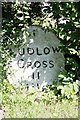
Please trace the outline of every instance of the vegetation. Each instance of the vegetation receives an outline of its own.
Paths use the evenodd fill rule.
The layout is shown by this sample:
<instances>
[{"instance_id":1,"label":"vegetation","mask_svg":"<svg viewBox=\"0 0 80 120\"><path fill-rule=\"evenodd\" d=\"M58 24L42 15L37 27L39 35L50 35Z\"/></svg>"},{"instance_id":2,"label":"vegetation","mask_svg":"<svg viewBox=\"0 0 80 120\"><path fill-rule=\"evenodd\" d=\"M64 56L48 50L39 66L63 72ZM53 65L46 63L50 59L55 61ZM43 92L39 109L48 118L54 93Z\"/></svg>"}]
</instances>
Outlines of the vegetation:
<instances>
[{"instance_id":1,"label":"vegetation","mask_svg":"<svg viewBox=\"0 0 80 120\"><path fill-rule=\"evenodd\" d=\"M22 87L23 88L17 88L15 93L15 89L14 91L10 91L6 96L4 96L6 100L5 99L3 104L7 106L4 107L6 108L5 111L6 109L5 116L8 118L13 118L11 117L16 118L78 118L78 101L76 101L76 97L74 94L74 100L72 101L70 101L67 99L66 98L62 99L62 103L60 97L60 96L55 95L53 90L49 90L48 92L42 92L38 90L34 89L32 89L28 91L26 91L26 89ZM59 99L56 98L58 97Z\"/></svg>"},{"instance_id":2,"label":"vegetation","mask_svg":"<svg viewBox=\"0 0 80 120\"><path fill-rule=\"evenodd\" d=\"M23 3L16 2L14 3L2 3L2 30L0 33L1 40L0 51L0 97L2 98L0 102L1 105L4 106L5 111L5 117L26 117L30 118L39 117L50 117L50 118L54 117L58 118L73 117L77 118L78 116L78 104L80 77L80 65L79 61L80 57L80 11L79 6L80 8L80 2L62 2L58 3L54 2L42 3L37 2ZM7 79L6 73L7 69L7 63L8 59L12 58L13 54L12 49L16 47L18 47L22 44L25 44L25 36L28 35L28 32L24 30L31 25L38 25L45 29L51 30L60 39L62 46L62 50L64 54L65 60L65 70L61 73L60 74L58 78L59 82L53 82L53 86L47 86L43 92L34 89L30 91L27 90L26 86L19 87L11 85ZM43 110L45 113L43 114ZM72 111L71 113L69 112Z\"/></svg>"}]
</instances>

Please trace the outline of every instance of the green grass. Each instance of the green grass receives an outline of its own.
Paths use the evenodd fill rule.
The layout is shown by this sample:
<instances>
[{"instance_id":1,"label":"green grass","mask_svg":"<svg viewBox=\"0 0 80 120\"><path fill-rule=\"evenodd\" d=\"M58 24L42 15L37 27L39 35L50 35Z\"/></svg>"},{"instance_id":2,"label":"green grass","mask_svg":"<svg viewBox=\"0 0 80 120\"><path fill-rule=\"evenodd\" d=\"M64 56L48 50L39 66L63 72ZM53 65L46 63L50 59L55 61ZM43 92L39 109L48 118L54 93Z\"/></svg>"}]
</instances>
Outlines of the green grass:
<instances>
[{"instance_id":1,"label":"green grass","mask_svg":"<svg viewBox=\"0 0 80 120\"><path fill-rule=\"evenodd\" d=\"M6 95L6 100L3 102L5 111L5 118L78 118L78 102L75 98L73 101L66 100L68 99L64 99L61 101L56 99L56 96L52 95L51 97L49 93L40 92L39 90L37 91L36 91L32 89L31 91L22 90L22 93L21 91L19 92L16 91L16 93L14 92L9 95Z\"/></svg>"}]
</instances>

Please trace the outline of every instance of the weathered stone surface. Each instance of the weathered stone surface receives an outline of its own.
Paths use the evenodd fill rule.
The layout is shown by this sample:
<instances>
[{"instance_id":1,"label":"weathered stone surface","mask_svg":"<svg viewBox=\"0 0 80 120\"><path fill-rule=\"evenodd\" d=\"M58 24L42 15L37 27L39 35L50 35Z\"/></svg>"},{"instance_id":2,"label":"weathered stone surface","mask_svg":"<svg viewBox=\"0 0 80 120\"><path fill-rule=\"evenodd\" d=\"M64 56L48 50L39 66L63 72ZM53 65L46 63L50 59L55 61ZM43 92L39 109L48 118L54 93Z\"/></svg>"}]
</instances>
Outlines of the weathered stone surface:
<instances>
[{"instance_id":1,"label":"weathered stone surface","mask_svg":"<svg viewBox=\"0 0 80 120\"><path fill-rule=\"evenodd\" d=\"M61 45L59 40L58 39L52 32L43 30L39 27L35 26L31 26L28 31L30 32L30 36L28 37L27 38L27 43L21 47L19 49L15 50L16 57L12 59L12 63L11 61L10 64L11 68L10 66L8 72L9 73L11 69L12 73L13 74L8 75L8 77L9 81L13 84L18 84L20 82L24 82L30 86L37 86L41 88L46 85L48 84L52 84L53 79L54 80L57 80L57 77L59 73L63 68L64 64L64 57L62 52L61 54L60 47Z\"/></svg>"}]
</instances>

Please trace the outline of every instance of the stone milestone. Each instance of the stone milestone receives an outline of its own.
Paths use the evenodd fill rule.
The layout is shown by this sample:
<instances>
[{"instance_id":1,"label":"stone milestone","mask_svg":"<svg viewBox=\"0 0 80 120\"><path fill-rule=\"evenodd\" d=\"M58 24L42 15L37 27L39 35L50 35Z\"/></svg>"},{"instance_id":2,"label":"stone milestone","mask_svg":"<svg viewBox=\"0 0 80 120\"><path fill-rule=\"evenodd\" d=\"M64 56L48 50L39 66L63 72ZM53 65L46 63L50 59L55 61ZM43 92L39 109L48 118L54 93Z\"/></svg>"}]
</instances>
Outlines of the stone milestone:
<instances>
[{"instance_id":1,"label":"stone milestone","mask_svg":"<svg viewBox=\"0 0 80 120\"><path fill-rule=\"evenodd\" d=\"M61 45L59 40L52 32L45 30L40 27L36 26L30 26L28 30L28 31L30 34L26 39L27 42L25 44L18 48L14 50L15 57L10 61L8 65L9 67L7 75L9 80L11 84L15 84L19 85L19 83L24 83L30 87L36 87L41 88L47 85L51 85L54 80L57 80L58 74L59 74L62 69L63 71L64 65L64 57L62 52L61 51L60 47Z\"/></svg>"}]
</instances>

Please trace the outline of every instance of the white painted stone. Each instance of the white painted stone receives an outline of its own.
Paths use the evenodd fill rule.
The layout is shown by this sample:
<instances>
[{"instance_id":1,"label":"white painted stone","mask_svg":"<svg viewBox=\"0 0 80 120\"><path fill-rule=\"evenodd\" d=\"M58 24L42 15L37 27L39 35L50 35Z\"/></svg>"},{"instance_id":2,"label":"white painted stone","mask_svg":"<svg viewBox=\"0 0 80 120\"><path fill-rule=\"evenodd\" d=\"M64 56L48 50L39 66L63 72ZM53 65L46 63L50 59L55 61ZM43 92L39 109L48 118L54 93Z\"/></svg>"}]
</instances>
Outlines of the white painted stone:
<instances>
[{"instance_id":1,"label":"white painted stone","mask_svg":"<svg viewBox=\"0 0 80 120\"><path fill-rule=\"evenodd\" d=\"M28 37L27 38L27 43L18 49L15 50L16 57L12 59L12 62L10 62L10 66L8 70L8 78L10 82L10 83L19 85L20 82L22 82L29 85L30 86L37 86L37 85L41 88L46 85L52 84L53 81L58 79L57 78L59 73L63 68L64 66L64 58L63 53L59 50L59 46L61 46L59 39L55 36L52 32L41 29L41 27L34 26L30 26L28 30L29 31L31 35ZM57 49L56 51L54 50ZM57 51L58 50L60 51ZM10 73L12 74L9 74Z\"/></svg>"}]
</instances>

